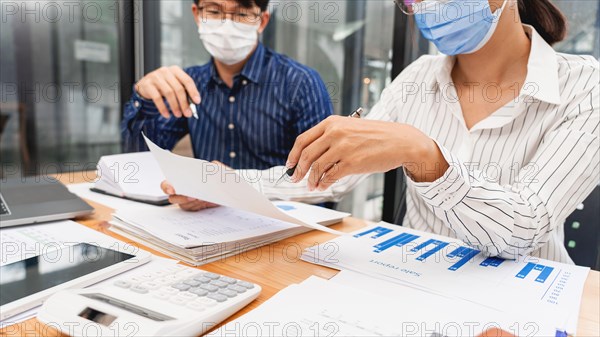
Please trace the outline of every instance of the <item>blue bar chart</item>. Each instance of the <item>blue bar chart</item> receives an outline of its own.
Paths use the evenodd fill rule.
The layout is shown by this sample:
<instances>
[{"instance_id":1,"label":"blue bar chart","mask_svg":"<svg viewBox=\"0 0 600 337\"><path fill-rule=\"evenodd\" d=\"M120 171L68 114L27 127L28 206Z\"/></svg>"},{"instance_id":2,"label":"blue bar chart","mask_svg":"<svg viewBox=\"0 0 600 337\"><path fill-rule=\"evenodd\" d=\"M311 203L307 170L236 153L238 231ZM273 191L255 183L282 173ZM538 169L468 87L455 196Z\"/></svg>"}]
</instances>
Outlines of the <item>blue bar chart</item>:
<instances>
[{"instance_id":1,"label":"blue bar chart","mask_svg":"<svg viewBox=\"0 0 600 337\"><path fill-rule=\"evenodd\" d=\"M545 266L543 270L541 271L540 275L536 278L536 282L544 283L551 274L554 269L553 267Z\"/></svg>"},{"instance_id":2,"label":"blue bar chart","mask_svg":"<svg viewBox=\"0 0 600 337\"><path fill-rule=\"evenodd\" d=\"M486 267L488 266L493 267L497 267L505 261L504 259L496 257L489 257L480 263L480 266Z\"/></svg>"},{"instance_id":3,"label":"blue bar chart","mask_svg":"<svg viewBox=\"0 0 600 337\"><path fill-rule=\"evenodd\" d=\"M364 231L354 234L353 238L379 239L377 243L372 246L374 253L382 253L394 247L403 247L412 242L412 247L408 248L410 252L417 253L416 261L424 262L432 256L441 252L450 245L450 243L436 239L426 237L405 232L400 232L390 228L382 226L376 226ZM498 268L507 260L497 257L476 258L481 252L480 250L466 246L459 246L447 253L449 249L443 253L449 259L451 264L446 269L453 272L459 270L469 263L475 260L476 266L486 268ZM533 270L537 275L534 280L539 283L544 283L551 275L555 268L530 262L525 265L514 277L524 280Z\"/></svg>"},{"instance_id":4,"label":"blue bar chart","mask_svg":"<svg viewBox=\"0 0 600 337\"><path fill-rule=\"evenodd\" d=\"M423 243L412 249L411 250L412 252L416 252L420 250L426 249L429 245L433 245L436 246L426 252L420 256L416 258L416 260L421 261L423 261L429 257L441 250L449 244L446 242L441 241L433 239L429 239L431 240L426 241Z\"/></svg>"},{"instance_id":5,"label":"blue bar chart","mask_svg":"<svg viewBox=\"0 0 600 337\"><path fill-rule=\"evenodd\" d=\"M419 238L419 236L406 233L402 233L392 238L374 246L375 249L374 252L379 253L384 251L392 247L400 247Z\"/></svg>"},{"instance_id":6,"label":"blue bar chart","mask_svg":"<svg viewBox=\"0 0 600 337\"><path fill-rule=\"evenodd\" d=\"M546 266L529 262L525 267L521 269L515 277L522 279L526 278L533 270L540 272L538 276L536 277L535 281L543 284L552 273L554 269L553 267Z\"/></svg>"},{"instance_id":7,"label":"blue bar chart","mask_svg":"<svg viewBox=\"0 0 600 337\"><path fill-rule=\"evenodd\" d=\"M393 231L394 230L382 227L376 227L367 231L356 234L353 236L356 238L367 235L372 234L374 235L370 236L370 237L374 239L380 237L389 233Z\"/></svg>"},{"instance_id":8,"label":"blue bar chart","mask_svg":"<svg viewBox=\"0 0 600 337\"><path fill-rule=\"evenodd\" d=\"M480 251L478 250L467 247L461 247L454 251L453 253L457 251L459 249L461 250L455 254L455 256L460 258L460 260L448 268L449 270L454 271L458 270L459 269L480 253ZM447 255L449 258L452 253Z\"/></svg>"}]
</instances>

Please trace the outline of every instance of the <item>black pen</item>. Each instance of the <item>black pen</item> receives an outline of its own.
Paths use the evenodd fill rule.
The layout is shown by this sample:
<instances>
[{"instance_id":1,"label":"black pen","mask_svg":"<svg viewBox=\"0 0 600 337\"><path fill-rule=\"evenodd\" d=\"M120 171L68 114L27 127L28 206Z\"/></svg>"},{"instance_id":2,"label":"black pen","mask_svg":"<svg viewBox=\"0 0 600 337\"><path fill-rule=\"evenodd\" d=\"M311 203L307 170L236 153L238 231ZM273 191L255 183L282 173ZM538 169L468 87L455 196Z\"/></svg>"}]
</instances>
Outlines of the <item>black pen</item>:
<instances>
[{"instance_id":1,"label":"black pen","mask_svg":"<svg viewBox=\"0 0 600 337\"><path fill-rule=\"evenodd\" d=\"M296 164L294 167L287 169L281 177L276 181L275 186L279 185L283 180L286 176L286 175L290 177L294 174L294 173L297 166ZM362 113L363 115L364 109L361 107L359 107L351 113L348 117L355 118L361 118Z\"/></svg>"}]
</instances>

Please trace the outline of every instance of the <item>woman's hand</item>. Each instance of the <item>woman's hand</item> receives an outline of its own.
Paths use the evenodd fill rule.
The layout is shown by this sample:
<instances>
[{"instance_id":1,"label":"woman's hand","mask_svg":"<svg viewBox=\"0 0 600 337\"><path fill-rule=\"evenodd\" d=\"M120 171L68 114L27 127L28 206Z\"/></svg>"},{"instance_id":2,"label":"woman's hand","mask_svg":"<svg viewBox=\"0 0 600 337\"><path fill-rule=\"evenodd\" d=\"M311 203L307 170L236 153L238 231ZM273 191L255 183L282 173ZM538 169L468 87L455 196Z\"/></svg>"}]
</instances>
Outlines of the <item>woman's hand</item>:
<instances>
[{"instance_id":1,"label":"woman's hand","mask_svg":"<svg viewBox=\"0 0 600 337\"><path fill-rule=\"evenodd\" d=\"M310 171L308 182L309 190L317 189L322 190L326 189L332 184L347 175L377 172L385 172L404 165L416 181L432 181L440 177L447 170L448 166L435 142L419 130L411 126L399 123L367 120L336 116L332 116L298 137L288 157L287 168L297 166L291 181L298 182ZM432 176L431 170L438 172ZM426 177L425 169L429 170Z\"/></svg>"},{"instance_id":2,"label":"woman's hand","mask_svg":"<svg viewBox=\"0 0 600 337\"><path fill-rule=\"evenodd\" d=\"M169 201L173 204L178 204L180 208L186 211L197 211L208 208L217 207L220 205L181 195L177 195L173 187L165 180L161 184L161 188L165 194L169 195Z\"/></svg>"}]
</instances>

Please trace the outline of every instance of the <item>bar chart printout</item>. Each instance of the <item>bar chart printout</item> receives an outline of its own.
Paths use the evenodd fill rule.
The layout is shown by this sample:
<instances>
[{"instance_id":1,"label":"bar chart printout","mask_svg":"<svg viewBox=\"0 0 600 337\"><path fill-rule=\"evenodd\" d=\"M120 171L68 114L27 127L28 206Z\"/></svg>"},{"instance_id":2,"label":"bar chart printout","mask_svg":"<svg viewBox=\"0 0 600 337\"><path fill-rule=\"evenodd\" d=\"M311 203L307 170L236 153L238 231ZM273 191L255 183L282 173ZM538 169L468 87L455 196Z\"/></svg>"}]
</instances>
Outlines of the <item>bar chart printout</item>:
<instances>
[{"instance_id":1,"label":"bar chart printout","mask_svg":"<svg viewBox=\"0 0 600 337\"><path fill-rule=\"evenodd\" d=\"M501 265L505 260L501 258L495 257L489 257L480 263L480 266L486 267L488 266L493 267L497 267Z\"/></svg>"},{"instance_id":2,"label":"bar chart printout","mask_svg":"<svg viewBox=\"0 0 600 337\"><path fill-rule=\"evenodd\" d=\"M480 253L480 251L469 247L459 247L446 256L450 258L456 257L460 258L460 260L448 268L448 270L455 271L463 266Z\"/></svg>"},{"instance_id":3,"label":"bar chart printout","mask_svg":"<svg viewBox=\"0 0 600 337\"><path fill-rule=\"evenodd\" d=\"M408 233L401 233L373 246L375 253L381 253L393 247L401 247L420 238L420 236ZM413 252L426 251L415 259L418 261L424 261L431 256L439 252L450 244L447 242L433 239L429 239L414 247L409 251ZM481 252L472 248L461 246L445 256L449 258L458 258L460 259L447 269L451 271L456 271L466 264ZM368 236L372 239L376 239L384 236L394 231L386 227L377 226L366 231L355 234L354 237L357 238ZM482 263L481 266L486 266L490 265L496 267L500 265L503 260L499 258L488 258L485 264Z\"/></svg>"},{"instance_id":4,"label":"bar chart printout","mask_svg":"<svg viewBox=\"0 0 600 337\"><path fill-rule=\"evenodd\" d=\"M553 267L541 265L530 262L517 273L516 278L524 279L533 271L539 272L538 276L535 278L535 282L544 283L552 273L554 269Z\"/></svg>"},{"instance_id":5,"label":"bar chart printout","mask_svg":"<svg viewBox=\"0 0 600 337\"><path fill-rule=\"evenodd\" d=\"M380 237L389 233L393 231L393 230L388 228L382 227L376 227L367 231L359 233L354 235L355 238L359 238L359 237L371 234L373 234L369 237L373 239Z\"/></svg>"},{"instance_id":6,"label":"bar chart printout","mask_svg":"<svg viewBox=\"0 0 600 337\"><path fill-rule=\"evenodd\" d=\"M382 242L374 246L375 250L373 251L376 253L380 253L390 248L395 247L401 247L406 244L413 241L419 237L419 236L411 234L406 233L402 233L388 240Z\"/></svg>"},{"instance_id":7,"label":"bar chart printout","mask_svg":"<svg viewBox=\"0 0 600 337\"><path fill-rule=\"evenodd\" d=\"M447 293L466 300L487 305L492 301L497 309L509 312L519 311L527 315L531 312L543 313L545 317L563 331L576 331L577 323L569 318L580 308L582 289L590 269L536 258L513 260L507 260L497 257L484 256L484 252L459 240L384 223L380 223L356 232L349 236L341 236L323 244L308 248L303 252L302 259L337 269L351 270L385 280L404 284L409 283L438 292ZM334 261L324 257L331 256L331 242L336 244L336 253ZM478 282L462 282L464 276L472 278Z\"/></svg>"},{"instance_id":8,"label":"bar chart printout","mask_svg":"<svg viewBox=\"0 0 600 337\"><path fill-rule=\"evenodd\" d=\"M443 241L441 241L434 239L430 239L426 241L415 247L410 250L413 252L418 252L418 251L426 249L426 248L431 245L435 246L431 249L427 251L420 256L415 259L418 261L423 261L436 253L441 250L448 245L448 243Z\"/></svg>"}]
</instances>

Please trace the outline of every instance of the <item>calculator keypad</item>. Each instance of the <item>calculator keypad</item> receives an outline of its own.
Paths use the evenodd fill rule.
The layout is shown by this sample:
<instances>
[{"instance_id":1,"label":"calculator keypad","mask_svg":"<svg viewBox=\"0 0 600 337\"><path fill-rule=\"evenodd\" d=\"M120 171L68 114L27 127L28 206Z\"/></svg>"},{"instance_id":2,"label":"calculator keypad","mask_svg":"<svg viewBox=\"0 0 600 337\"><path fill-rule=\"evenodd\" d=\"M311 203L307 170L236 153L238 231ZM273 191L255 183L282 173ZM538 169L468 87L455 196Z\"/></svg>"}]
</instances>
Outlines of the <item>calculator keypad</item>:
<instances>
[{"instance_id":1,"label":"calculator keypad","mask_svg":"<svg viewBox=\"0 0 600 337\"><path fill-rule=\"evenodd\" d=\"M155 299L164 300L177 305L181 305L196 311L203 311L219 303L223 303L255 287L252 283L243 281L209 272L199 270L181 266L176 266L167 270L163 270L134 276L127 279L116 280L114 283L115 286L135 292L139 294L151 294Z\"/></svg>"}]
</instances>

